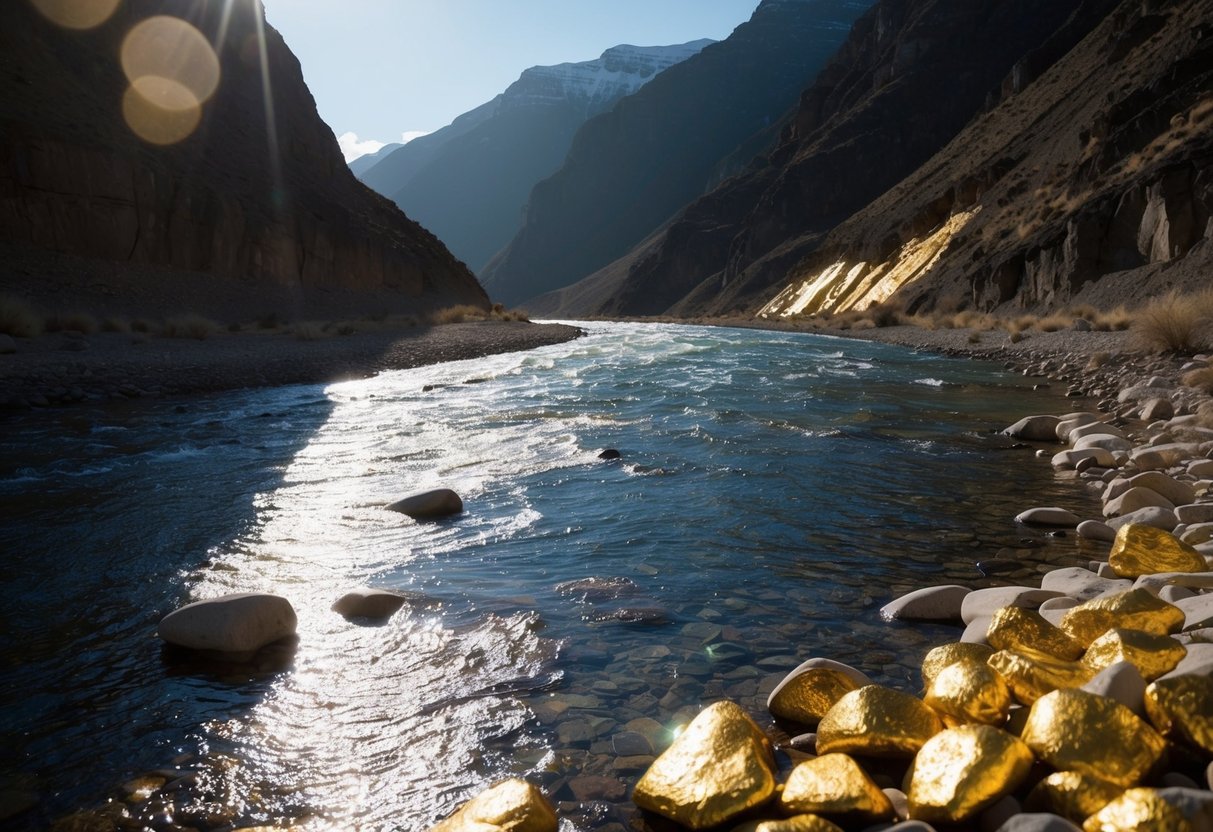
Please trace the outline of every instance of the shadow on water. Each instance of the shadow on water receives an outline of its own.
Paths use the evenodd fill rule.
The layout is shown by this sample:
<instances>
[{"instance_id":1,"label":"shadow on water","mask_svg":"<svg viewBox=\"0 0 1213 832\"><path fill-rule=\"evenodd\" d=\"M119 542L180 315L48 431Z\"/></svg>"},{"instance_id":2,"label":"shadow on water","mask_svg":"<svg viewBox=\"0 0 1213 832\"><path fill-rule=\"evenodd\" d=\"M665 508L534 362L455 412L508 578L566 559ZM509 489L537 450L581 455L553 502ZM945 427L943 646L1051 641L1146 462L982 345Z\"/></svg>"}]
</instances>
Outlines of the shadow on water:
<instances>
[{"instance_id":1,"label":"shadow on water","mask_svg":"<svg viewBox=\"0 0 1213 832\"><path fill-rule=\"evenodd\" d=\"M319 387L293 387L172 401L134 403L43 414L6 421L0 444L0 549L4 554L0 622L0 791L6 793L7 814L36 798L33 807L0 823L10 828L42 828L69 810L99 801L118 776L158 766L188 751L197 728L211 718L226 718L261 701L276 677L291 670L294 651L290 643L265 649L250 662L204 659L164 648L154 634L159 618L188 600L197 575L218 566L222 548L254 524L257 497L280 488L288 463L332 413L332 405ZM91 769L111 775L82 779L79 772Z\"/></svg>"}]
</instances>

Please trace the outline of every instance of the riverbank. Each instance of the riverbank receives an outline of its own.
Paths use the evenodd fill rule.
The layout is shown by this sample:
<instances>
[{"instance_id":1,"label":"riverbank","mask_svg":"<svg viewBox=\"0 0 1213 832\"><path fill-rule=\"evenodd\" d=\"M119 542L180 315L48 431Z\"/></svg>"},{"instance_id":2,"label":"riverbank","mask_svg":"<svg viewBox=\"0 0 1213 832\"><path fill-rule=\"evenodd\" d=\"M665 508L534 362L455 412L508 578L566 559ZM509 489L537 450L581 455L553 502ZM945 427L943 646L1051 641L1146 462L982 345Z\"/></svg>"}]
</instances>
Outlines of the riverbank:
<instances>
[{"instance_id":1,"label":"riverbank","mask_svg":"<svg viewBox=\"0 0 1213 832\"><path fill-rule=\"evenodd\" d=\"M202 339L151 337L142 333L57 333L16 341L16 352L0 355L0 412L22 412L37 408L120 399L216 392L244 388L310 383L326 383L371 376L379 372L530 349L564 342L581 336L581 329L564 325L492 320L425 326L383 328L346 335L296 334L279 331L215 332Z\"/></svg>"}]
</instances>

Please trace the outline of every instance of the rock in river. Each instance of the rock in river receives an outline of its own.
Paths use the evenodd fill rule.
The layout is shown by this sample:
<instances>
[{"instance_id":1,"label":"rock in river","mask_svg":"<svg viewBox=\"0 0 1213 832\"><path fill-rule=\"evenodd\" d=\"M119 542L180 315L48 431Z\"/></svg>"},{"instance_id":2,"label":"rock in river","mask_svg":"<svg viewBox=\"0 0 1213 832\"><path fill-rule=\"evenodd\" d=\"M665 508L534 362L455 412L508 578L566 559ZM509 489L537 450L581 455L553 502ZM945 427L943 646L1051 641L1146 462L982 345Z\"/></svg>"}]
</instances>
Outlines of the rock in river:
<instances>
[{"instance_id":1,"label":"rock in river","mask_svg":"<svg viewBox=\"0 0 1213 832\"><path fill-rule=\"evenodd\" d=\"M358 589L345 594L333 604L332 610L346 618L386 619L399 610L407 602L407 596L400 593L387 590L369 589Z\"/></svg>"},{"instance_id":2,"label":"rock in river","mask_svg":"<svg viewBox=\"0 0 1213 832\"><path fill-rule=\"evenodd\" d=\"M167 643L192 649L228 652L250 652L296 633L297 617L289 601L281 596L265 593L239 593L191 603L169 614L159 623L158 634Z\"/></svg>"},{"instance_id":3,"label":"rock in river","mask_svg":"<svg viewBox=\"0 0 1213 832\"><path fill-rule=\"evenodd\" d=\"M416 520L436 519L461 513L464 507L461 497L452 490L443 488L433 490L410 496L388 505L386 509L408 515Z\"/></svg>"}]
</instances>

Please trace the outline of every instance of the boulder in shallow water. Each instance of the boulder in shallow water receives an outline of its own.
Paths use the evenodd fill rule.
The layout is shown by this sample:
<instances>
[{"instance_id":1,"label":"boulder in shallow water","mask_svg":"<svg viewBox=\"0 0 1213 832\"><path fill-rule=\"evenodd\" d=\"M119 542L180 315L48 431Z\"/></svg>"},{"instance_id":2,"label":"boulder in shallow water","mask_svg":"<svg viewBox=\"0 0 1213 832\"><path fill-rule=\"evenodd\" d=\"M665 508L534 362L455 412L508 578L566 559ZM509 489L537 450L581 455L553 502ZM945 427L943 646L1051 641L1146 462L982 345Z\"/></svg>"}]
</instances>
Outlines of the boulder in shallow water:
<instances>
[{"instance_id":1,"label":"boulder in shallow water","mask_svg":"<svg viewBox=\"0 0 1213 832\"><path fill-rule=\"evenodd\" d=\"M1061 420L1056 416L1050 415L1037 415L1023 418L1004 430L1003 433L1013 437L1035 441L1056 441L1057 437L1056 433L1058 424Z\"/></svg>"},{"instance_id":2,"label":"boulder in shallow water","mask_svg":"<svg viewBox=\"0 0 1213 832\"><path fill-rule=\"evenodd\" d=\"M463 502L459 495L452 490L443 488L425 492L407 497L387 506L388 510L405 514L416 520L436 519L461 513L463 509Z\"/></svg>"},{"instance_id":3,"label":"boulder in shallow water","mask_svg":"<svg viewBox=\"0 0 1213 832\"><path fill-rule=\"evenodd\" d=\"M333 604L332 610L346 618L386 619L399 610L409 600L404 594L387 590L365 588L352 591L344 595Z\"/></svg>"},{"instance_id":4,"label":"boulder in shallow water","mask_svg":"<svg viewBox=\"0 0 1213 832\"><path fill-rule=\"evenodd\" d=\"M553 808L539 789L523 780L514 778L498 784L476 796L462 805L453 815L431 828L430 832L557 832L558 822Z\"/></svg>"},{"instance_id":5,"label":"boulder in shallow water","mask_svg":"<svg viewBox=\"0 0 1213 832\"><path fill-rule=\"evenodd\" d=\"M1081 519L1067 510L1057 507L1035 507L1022 512L1015 517L1015 521L1028 525L1053 526L1071 528L1076 527Z\"/></svg>"},{"instance_id":6,"label":"boulder in shallow water","mask_svg":"<svg viewBox=\"0 0 1213 832\"><path fill-rule=\"evenodd\" d=\"M613 460L620 459L622 455L617 449L607 448L598 454L598 458L604 460Z\"/></svg>"},{"instance_id":7,"label":"boulder in shallow water","mask_svg":"<svg viewBox=\"0 0 1213 832\"><path fill-rule=\"evenodd\" d=\"M191 603L169 614L159 623L158 636L170 644L196 650L242 653L255 651L266 645L296 634L297 617L289 601L283 597L267 593L239 593Z\"/></svg>"},{"instance_id":8,"label":"boulder in shallow water","mask_svg":"<svg viewBox=\"0 0 1213 832\"><path fill-rule=\"evenodd\" d=\"M960 620L962 600L973 590L959 585L942 585L919 589L903 595L881 608L880 613L882 618L888 621L898 620L945 621Z\"/></svg>"}]
</instances>

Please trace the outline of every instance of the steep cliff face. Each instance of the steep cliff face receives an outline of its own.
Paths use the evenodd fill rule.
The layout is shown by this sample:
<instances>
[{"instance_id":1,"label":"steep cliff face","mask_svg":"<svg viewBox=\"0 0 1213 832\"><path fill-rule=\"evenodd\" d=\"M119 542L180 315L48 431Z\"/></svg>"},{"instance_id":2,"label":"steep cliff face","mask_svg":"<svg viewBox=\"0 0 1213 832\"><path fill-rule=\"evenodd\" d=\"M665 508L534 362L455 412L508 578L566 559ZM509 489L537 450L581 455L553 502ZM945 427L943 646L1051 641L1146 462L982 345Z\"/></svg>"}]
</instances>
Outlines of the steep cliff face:
<instances>
[{"instance_id":1,"label":"steep cliff face","mask_svg":"<svg viewBox=\"0 0 1213 832\"><path fill-rule=\"evenodd\" d=\"M866 306L895 294L912 309L929 309L943 300L983 309L1048 309L1076 302L1105 306L1137 302L1172 287L1207 286L1213 246L1213 2L1198 0L1171 3L1125 0L1086 39L1029 86L978 119L927 164L830 234L813 255L795 266L794 280L765 310L768 315Z\"/></svg>"},{"instance_id":2,"label":"steep cliff face","mask_svg":"<svg viewBox=\"0 0 1213 832\"><path fill-rule=\"evenodd\" d=\"M378 164L362 177L364 181L395 201L404 211L438 236L459 257L477 271L516 234L527 198L533 186L560 166L579 127L672 66L696 54L712 41L701 40L679 45L646 47L624 45L609 49L597 60L529 68L496 99L466 114L442 130L412 142Z\"/></svg>"},{"instance_id":3,"label":"steep cliff face","mask_svg":"<svg viewBox=\"0 0 1213 832\"><path fill-rule=\"evenodd\" d=\"M660 75L637 93L620 101L613 109L587 122L579 131L561 170L532 190L523 228L480 275L492 295L516 303L573 283L620 256L709 187L717 165L751 135L781 118L846 37L852 23L873 0L764 0L748 22L738 27L730 37Z\"/></svg>"},{"instance_id":4,"label":"steep cliff face","mask_svg":"<svg viewBox=\"0 0 1213 832\"><path fill-rule=\"evenodd\" d=\"M555 304L564 313L634 314L723 312L750 308L766 299L797 261L813 250L827 232L916 169L958 133L999 92L1001 80L1013 75L1021 86L1090 31L1113 4L1113 0L1026 0L1010 4L988 0L882 0L856 23L847 42L800 99L799 107L775 150L701 199L689 205L669 227L639 250L562 295L535 305L539 309Z\"/></svg>"},{"instance_id":5,"label":"steep cliff face","mask_svg":"<svg viewBox=\"0 0 1213 832\"><path fill-rule=\"evenodd\" d=\"M320 121L297 62L276 32L265 25L259 1L126 0L109 20L86 32L62 28L34 11L28 0L0 5L0 88L6 105L0 111L0 241L5 251L2 287L48 303L138 312L317 315L358 311L405 311L455 303L488 303L476 280L435 238L355 180L344 163L331 131ZM197 127L176 144L158 145L139 139L129 126L128 80L119 59L124 39L138 24L160 14L188 20L214 47L220 75L213 96L203 104Z\"/></svg>"}]
</instances>

